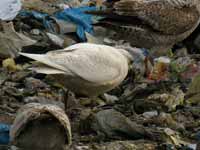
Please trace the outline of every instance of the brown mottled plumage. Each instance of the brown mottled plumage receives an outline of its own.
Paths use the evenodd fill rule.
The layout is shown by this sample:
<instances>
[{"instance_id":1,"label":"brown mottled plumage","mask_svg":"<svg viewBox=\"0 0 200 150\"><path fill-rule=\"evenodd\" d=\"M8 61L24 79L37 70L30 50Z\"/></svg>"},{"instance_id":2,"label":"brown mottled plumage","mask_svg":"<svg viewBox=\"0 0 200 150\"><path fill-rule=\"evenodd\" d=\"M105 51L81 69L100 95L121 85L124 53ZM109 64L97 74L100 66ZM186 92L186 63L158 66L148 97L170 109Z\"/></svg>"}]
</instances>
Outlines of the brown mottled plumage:
<instances>
[{"instance_id":1,"label":"brown mottled plumage","mask_svg":"<svg viewBox=\"0 0 200 150\"><path fill-rule=\"evenodd\" d=\"M113 3L104 10L99 11L87 12L89 13L97 15L105 16L105 18L95 25L100 25L107 28L117 31L119 37L129 42L134 46L147 48L152 49L165 49L169 48L177 42L181 41L191 34L198 25L200 20L200 0L113 0Z\"/></svg>"}]
</instances>

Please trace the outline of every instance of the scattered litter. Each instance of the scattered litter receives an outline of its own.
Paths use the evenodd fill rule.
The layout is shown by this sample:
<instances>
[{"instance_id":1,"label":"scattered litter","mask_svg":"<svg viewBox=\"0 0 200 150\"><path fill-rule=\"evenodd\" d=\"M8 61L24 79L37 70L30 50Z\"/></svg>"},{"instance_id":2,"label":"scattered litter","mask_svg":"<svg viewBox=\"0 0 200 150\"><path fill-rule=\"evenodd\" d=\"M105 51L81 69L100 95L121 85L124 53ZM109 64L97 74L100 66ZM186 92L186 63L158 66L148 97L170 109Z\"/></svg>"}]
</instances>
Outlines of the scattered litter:
<instances>
[{"instance_id":1,"label":"scattered litter","mask_svg":"<svg viewBox=\"0 0 200 150\"><path fill-rule=\"evenodd\" d=\"M10 131L10 133L11 143L22 148L28 149L32 148L39 149L57 149L59 146L59 149L64 148L71 144L71 128L69 120L67 116L62 109L57 106L48 104L33 103L29 103L19 110L16 118Z\"/></svg>"},{"instance_id":2,"label":"scattered litter","mask_svg":"<svg viewBox=\"0 0 200 150\"><path fill-rule=\"evenodd\" d=\"M46 33L48 37L51 41L52 43L62 48L64 45L64 39L62 39L62 38L50 33Z\"/></svg>"},{"instance_id":3,"label":"scattered litter","mask_svg":"<svg viewBox=\"0 0 200 150\"><path fill-rule=\"evenodd\" d=\"M30 18L33 17L36 19L41 20L44 26L44 27L48 29L49 31L56 32L56 27L60 27L59 28L60 33L65 33L68 31L64 31L68 28L69 32L70 30L70 26L66 27L67 28L64 27L63 23L68 24L69 21L71 26L72 24L70 23L75 23L76 25L76 32L80 39L80 40L85 41L86 41L85 32L91 33L93 32L92 23L92 16L84 13L86 11L92 10L96 10L96 7L81 7L79 8L69 8L65 9L62 11L58 12L51 16L45 13L41 13L36 11L21 11L19 15L22 17ZM57 26L54 27L54 19L52 18L56 18L56 23L58 23ZM62 20L63 22L59 21Z\"/></svg>"},{"instance_id":4,"label":"scattered litter","mask_svg":"<svg viewBox=\"0 0 200 150\"><path fill-rule=\"evenodd\" d=\"M8 69L8 70L13 72L14 71L21 70L22 69L18 64L17 66L14 60L15 59L10 58L3 60L2 65L4 68Z\"/></svg>"},{"instance_id":5,"label":"scattered litter","mask_svg":"<svg viewBox=\"0 0 200 150\"><path fill-rule=\"evenodd\" d=\"M1 123L0 124L0 143L1 145L5 145L9 143L10 137L9 138L10 125L5 124Z\"/></svg>"},{"instance_id":6,"label":"scattered litter","mask_svg":"<svg viewBox=\"0 0 200 150\"><path fill-rule=\"evenodd\" d=\"M158 115L158 112L156 111L151 111L149 112L144 112L143 115L145 118L150 118L154 117Z\"/></svg>"},{"instance_id":7,"label":"scattered litter","mask_svg":"<svg viewBox=\"0 0 200 150\"><path fill-rule=\"evenodd\" d=\"M21 9L21 1L19 0L1 0L0 3L0 20L7 21L13 20L17 15Z\"/></svg>"},{"instance_id":8,"label":"scattered litter","mask_svg":"<svg viewBox=\"0 0 200 150\"><path fill-rule=\"evenodd\" d=\"M169 67L171 60L169 58L165 57L161 57L154 59L154 66L149 76L149 79L156 80L156 81L163 80L167 80L169 76Z\"/></svg>"},{"instance_id":9,"label":"scattered litter","mask_svg":"<svg viewBox=\"0 0 200 150\"><path fill-rule=\"evenodd\" d=\"M196 150L200 149L200 71L200 26L186 39L176 33L183 33L196 23L199 17L198 10L193 11L197 5L187 10L190 17L182 13L176 15L175 12L165 13L166 16L173 15L168 17L162 17L160 25L159 10L155 9L157 14L151 12L151 6L129 12L134 15L133 19L122 14L132 4L121 0L0 0L0 7L0 123L0 150L37 149L60 150L64 148L72 150L123 150L127 149L142 150ZM98 90L104 89L105 85L111 85L107 93L90 97L77 93L72 92L63 85L64 81L58 77L56 80L51 75L38 73L30 69L42 65L18 54L20 53L43 54L62 49L82 42L86 42L91 44L108 45L117 49L124 49L123 56L132 59L125 61L128 74L117 87L113 81L93 85L90 89L85 87L93 82L79 83L81 73L89 78L97 79L93 76L86 76L90 73L84 70L90 66L90 72L95 72L93 61L84 64L80 63L82 55L76 56L76 50L72 49L66 54L75 56L77 61L64 57L62 62L67 62L68 68L72 64L76 64L80 74L67 79L66 83L79 79L76 85L83 90L92 94ZM52 67L56 73L66 72L74 75L73 68L65 70L60 64ZM93 60L109 68L110 60L102 60L95 56ZM121 70L111 69L106 70L102 67L98 70L100 75L110 72L122 72ZM91 52L84 57L87 60L91 53L95 48L91 46ZM145 12L154 16L150 18L150 24ZM104 57L106 52L101 51L97 55ZM141 0L138 6L143 5L143 0ZM119 3L113 7L115 1ZM119 62L117 56L114 61ZM61 61L55 57L54 61ZM55 64L53 60L49 64ZM142 20L146 17L148 21ZM53 70L50 66L49 72ZM153 23L156 18L156 25ZM183 22L178 22L183 18ZM62 82L57 83L57 79ZM143 13L146 8L149 9ZM110 14L112 10L116 11Z\"/></svg>"},{"instance_id":10,"label":"scattered litter","mask_svg":"<svg viewBox=\"0 0 200 150\"><path fill-rule=\"evenodd\" d=\"M37 42L22 34L15 31L14 27L12 22L7 22L9 23L3 22L2 23L3 32L0 32L0 46L1 44L0 51L0 58L8 57L12 57L14 58L18 56L18 52L19 52L23 49L21 48L28 46L33 45Z\"/></svg>"}]
</instances>

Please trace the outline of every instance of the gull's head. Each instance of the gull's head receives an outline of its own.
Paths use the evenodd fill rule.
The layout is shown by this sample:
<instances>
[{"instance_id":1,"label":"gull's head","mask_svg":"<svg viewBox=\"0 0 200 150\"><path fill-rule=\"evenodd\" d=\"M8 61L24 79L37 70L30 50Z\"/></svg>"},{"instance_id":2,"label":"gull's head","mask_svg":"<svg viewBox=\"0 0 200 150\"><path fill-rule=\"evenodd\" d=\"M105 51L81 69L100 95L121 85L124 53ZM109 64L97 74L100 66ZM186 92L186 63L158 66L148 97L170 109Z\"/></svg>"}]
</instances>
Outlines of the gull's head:
<instances>
[{"instance_id":1,"label":"gull's head","mask_svg":"<svg viewBox=\"0 0 200 150\"><path fill-rule=\"evenodd\" d=\"M143 50L139 48L135 48L128 46L123 47L125 46L118 46L120 47L116 47L120 52L121 53L127 58L129 63L133 62L134 61L140 60L144 61L146 57Z\"/></svg>"},{"instance_id":2,"label":"gull's head","mask_svg":"<svg viewBox=\"0 0 200 150\"><path fill-rule=\"evenodd\" d=\"M148 74L149 70L151 70L152 66L152 64L149 58L150 57L147 50L146 49L138 48L134 48L130 46L121 46L123 47L119 46L121 47L115 47L118 48L121 53L127 58L129 66L131 67L129 68L135 68L136 71L137 69L139 73L145 75L143 74Z\"/></svg>"},{"instance_id":3,"label":"gull's head","mask_svg":"<svg viewBox=\"0 0 200 150\"><path fill-rule=\"evenodd\" d=\"M129 65L132 61L133 63L133 58L129 52L123 49L118 49L122 55L126 57L128 61Z\"/></svg>"}]
</instances>

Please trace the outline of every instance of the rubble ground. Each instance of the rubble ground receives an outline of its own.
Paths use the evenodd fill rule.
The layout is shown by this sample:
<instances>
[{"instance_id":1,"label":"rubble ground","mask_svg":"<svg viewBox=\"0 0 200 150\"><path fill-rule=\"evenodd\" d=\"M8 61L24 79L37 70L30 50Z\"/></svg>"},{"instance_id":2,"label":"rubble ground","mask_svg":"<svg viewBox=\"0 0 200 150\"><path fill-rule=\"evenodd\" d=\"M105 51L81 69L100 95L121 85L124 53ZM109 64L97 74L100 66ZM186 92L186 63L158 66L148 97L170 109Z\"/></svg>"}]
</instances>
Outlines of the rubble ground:
<instances>
[{"instance_id":1,"label":"rubble ground","mask_svg":"<svg viewBox=\"0 0 200 150\"><path fill-rule=\"evenodd\" d=\"M149 62L148 71L144 62L148 56L137 57L137 61L133 62L132 66L125 80L116 88L98 97L93 99L70 93L66 113L71 124L72 144L67 148L71 150L174 150L200 150L200 53L200 31L198 26L197 29L185 40L176 44L164 57L153 57L153 64ZM5 24L0 24L0 57L1 61L0 70L0 124L12 125L16 117L18 110L23 106L30 103L51 104L64 109L65 92L65 88L48 75L40 74L30 70L31 67L38 64L29 59L18 55L19 51L38 54L53 50L59 49L87 40L87 42L94 43L125 47L131 48L130 44L122 40L111 39L108 35L113 35L113 32L100 27L94 27L84 23L88 16L81 16L83 8L69 12L62 12L67 8L80 8L88 5L101 7L102 3L93 1L65 0L22 0L22 9L12 22L14 24L6 24L7 30L5 28ZM74 22L58 19L56 17L64 18L62 13L76 14L77 10L81 17ZM14 146L6 145L1 144L0 149L10 150L19 149ZM37 122L31 123L26 120L23 123L31 127L38 124ZM53 133L52 129L58 124L54 123L49 131ZM79 25L81 19L83 21L84 27ZM45 127L49 123L44 123L40 130ZM32 140L27 134L25 140ZM8 25L15 28L10 31ZM61 143L67 142L61 137ZM141 49L143 55L147 50ZM39 144L48 145L45 141ZM0 133L0 140L4 135ZM94 33L90 32L93 27ZM23 130L28 132L29 128ZM98 17L93 19L98 21ZM55 122L55 118L51 119ZM2 54L2 49L5 53Z\"/></svg>"}]
</instances>

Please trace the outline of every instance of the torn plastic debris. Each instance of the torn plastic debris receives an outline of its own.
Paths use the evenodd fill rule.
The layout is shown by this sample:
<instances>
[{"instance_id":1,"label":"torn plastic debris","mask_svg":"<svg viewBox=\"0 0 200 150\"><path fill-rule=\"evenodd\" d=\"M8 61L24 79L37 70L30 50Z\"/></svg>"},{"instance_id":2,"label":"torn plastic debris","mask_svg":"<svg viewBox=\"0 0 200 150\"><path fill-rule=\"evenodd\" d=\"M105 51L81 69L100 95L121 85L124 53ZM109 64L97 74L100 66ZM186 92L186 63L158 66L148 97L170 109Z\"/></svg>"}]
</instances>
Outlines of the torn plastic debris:
<instances>
[{"instance_id":1,"label":"torn plastic debris","mask_svg":"<svg viewBox=\"0 0 200 150\"><path fill-rule=\"evenodd\" d=\"M155 59L154 58L154 62L155 64L148 78L151 80L155 80L158 81L163 80L167 80L169 77L169 66L171 61L170 58L166 57L160 57Z\"/></svg>"},{"instance_id":2,"label":"torn plastic debris","mask_svg":"<svg viewBox=\"0 0 200 150\"><path fill-rule=\"evenodd\" d=\"M19 0L1 0L0 3L0 20L9 21L14 19L21 9L21 1Z\"/></svg>"},{"instance_id":3,"label":"torn plastic debris","mask_svg":"<svg viewBox=\"0 0 200 150\"><path fill-rule=\"evenodd\" d=\"M5 58L10 57L14 58L18 56L18 52L19 52L23 49L21 48L28 46L33 45L37 42L36 41L31 39L23 34L16 32L15 30L12 22L3 22L1 23L3 30L3 32L0 32L0 46L1 44L0 51L0 58Z\"/></svg>"},{"instance_id":4,"label":"torn plastic debris","mask_svg":"<svg viewBox=\"0 0 200 150\"><path fill-rule=\"evenodd\" d=\"M54 26L55 19L53 18L56 18L56 20L62 20L66 22L67 25L70 22L75 23L77 26L76 32L81 41L86 41L85 32L92 33L93 33L93 29L92 24L93 22L92 15L85 14L84 12L87 11L96 10L96 7L80 7L78 8L72 8L64 9L63 11L55 13L54 15L50 16L47 14L34 11L21 11L20 14L21 17L32 17L43 22L44 27L52 32L56 32ZM57 24L58 26L60 25L58 24Z\"/></svg>"},{"instance_id":5,"label":"torn plastic debris","mask_svg":"<svg viewBox=\"0 0 200 150\"><path fill-rule=\"evenodd\" d=\"M10 140L11 144L13 144L21 148L30 149L30 148L35 149L43 149L54 150L67 148L71 143L71 128L69 120L67 116L63 110L59 107L55 105L47 104L33 103L29 103L20 108L17 114L14 122L10 130Z\"/></svg>"},{"instance_id":6,"label":"torn plastic debris","mask_svg":"<svg viewBox=\"0 0 200 150\"><path fill-rule=\"evenodd\" d=\"M85 11L89 11L96 10L96 7L82 7L78 8L66 9L61 12L56 13L55 16L58 19L60 19L73 22L77 24L77 34L81 40L85 41L86 39L85 35L85 31L89 33L91 33L93 32L92 25L92 16L84 13Z\"/></svg>"},{"instance_id":7,"label":"torn plastic debris","mask_svg":"<svg viewBox=\"0 0 200 150\"><path fill-rule=\"evenodd\" d=\"M0 124L0 144L8 144L9 142L9 138L10 140L9 135L10 125L5 124L1 123Z\"/></svg>"}]
</instances>

